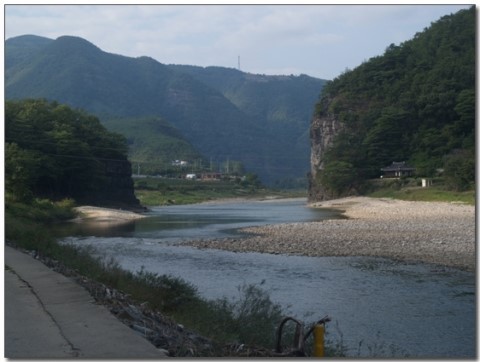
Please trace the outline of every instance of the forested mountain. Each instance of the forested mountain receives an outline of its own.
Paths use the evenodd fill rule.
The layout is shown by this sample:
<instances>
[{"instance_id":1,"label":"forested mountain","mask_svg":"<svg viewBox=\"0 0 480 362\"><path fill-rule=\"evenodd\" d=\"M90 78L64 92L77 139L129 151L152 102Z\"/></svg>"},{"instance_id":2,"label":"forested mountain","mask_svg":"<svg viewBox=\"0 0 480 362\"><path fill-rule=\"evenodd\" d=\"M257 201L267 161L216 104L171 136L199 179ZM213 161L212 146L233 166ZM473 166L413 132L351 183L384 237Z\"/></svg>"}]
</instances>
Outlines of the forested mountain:
<instances>
[{"instance_id":1,"label":"forested mountain","mask_svg":"<svg viewBox=\"0 0 480 362\"><path fill-rule=\"evenodd\" d=\"M218 92L187 75L174 73L165 66L150 58L132 58L106 53L84 39L74 37L64 36L48 43L15 67L16 72L6 78L6 99L41 98L53 100L89 111L103 119L128 117L133 118L155 115L160 116L182 131L186 139L205 155L238 157L243 160L263 153L261 131L252 119L248 118ZM10 52L8 40L6 52ZM156 160L144 160L150 162Z\"/></svg>"},{"instance_id":2,"label":"forested mountain","mask_svg":"<svg viewBox=\"0 0 480 362\"><path fill-rule=\"evenodd\" d=\"M8 73L17 74L16 66L19 65L25 61L28 62L31 57L39 50L48 44L52 42L52 40L44 37L26 35L13 38L8 42L9 51L5 53L5 67L7 72L6 79L11 78Z\"/></svg>"},{"instance_id":3,"label":"forested mountain","mask_svg":"<svg viewBox=\"0 0 480 362\"><path fill-rule=\"evenodd\" d=\"M315 200L333 197L361 191L364 180L380 176L380 169L396 161L405 161L416 168L418 176L433 176L442 169L452 188L460 189L469 187L474 180L475 152L475 98L476 12L473 7L442 18L423 31L416 34L414 38L399 45L390 44L382 56L374 57L353 70L345 73L325 85L311 124L312 154L312 165L310 181L310 199Z\"/></svg>"},{"instance_id":4,"label":"forested mountain","mask_svg":"<svg viewBox=\"0 0 480 362\"><path fill-rule=\"evenodd\" d=\"M28 201L35 197L44 197L55 200L66 198L71 198L80 203L119 207L140 208L139 202L134 195L133 184L131 177L131 166L127 159L127 147L125 139L121 135L108 132L100 123L97 118L81 111L77 111L55 102L50 103L42 100L26 100L24 101L6 101L5 113L5 189L8 197L13 197L15 201Z\"/></svg>"},{"instance_id":5,"label":"forested mountain","mask_svg":"<svg viewBox=\"0 0 480 362\"><path fill-rule=\"evenodd\" d=\"M278 119L258 112L249 112L248 108L258 108L257 104L240 106L223 94L222 90L187 72L164 65L148 57L132 58L104 52L84 39L66 36L53 40L31 36L23 36L6 40L6 99L45 98L86 110L96 115L111 128L124 132L135 131L135 141L151 145L152 135L150 131L159 132L159 143L164 138L162 132L166 127L145 127L145 117L150 117L179 131L178 144L187 142L191 144L184 153L189 153L194 149L205 157L216 161L235 160L243 162L247 170L258 174L267 182L280 178L303 177L308 169L309 155L303 144L296 146L298 137L308 131L308 124L311 114L300 121L298 116L289 117L297 112L305 114L305 101L298 105L293 101L285 108L261 106L266 110L284 114ZM320 93L323 82L316 79L317 88L309 86L303 90L306 98L312 100L307 111L311 113L315 101ZM283 97L289 98L298 93L308 77L304 76L285 80L293 86ZM259 89L266 102L279 96ZM162 163L162 158L143 159L144 164ZM139 122L137 127L128 127L122 118L127 118L132 122ZM282 119L283 124L271 126L272 120ZM146 157L156 152L140 152ZM113 121L118 120L119 126ZM293 135L290 139L286 134ZM150 140L143 142L143 138Z\"/></svg>"},{"instance_id":6,"label":"forested mountain","mask_svg":"<svg viewBox=\"0 0 480 362\"><path fill-rule=\"evenodd\" d=\"M172 160L188 160L190 165L202 163L204 166L208 162L181 134L178 129L159 117L151 116L152 117L109 119L103 122L106 128L119 133L125 135L129 149L129 158L132 163L134 173L149 174L166 174L179 171L178 167L172 167Z\"/></svg>"},{"instance_id":7,"label":"forested mountain","mask_svg":"<svg viewBox=\"0 0 480 362\"><path fill-rule=\"evenodd\" d=\"M270 76L245 73L235 69L219 67L205 67L178 65L168 65L178 71L187 73L211 87L219 91L229 100L242 111L256 120L265 128L266 132L275 137L268 144L269 151L273 154L282 154L284 149L292 150L288 156L284 156L280 162L270 164L269 166L287 173L293 169L298 170L297 174L301 175L305 173L303 168L310 155L310 146L308 130L312 115L313 107L319 96L319 91L326 81L310 77L306 75L294 76Z\"/></svg>"}]
</instances>

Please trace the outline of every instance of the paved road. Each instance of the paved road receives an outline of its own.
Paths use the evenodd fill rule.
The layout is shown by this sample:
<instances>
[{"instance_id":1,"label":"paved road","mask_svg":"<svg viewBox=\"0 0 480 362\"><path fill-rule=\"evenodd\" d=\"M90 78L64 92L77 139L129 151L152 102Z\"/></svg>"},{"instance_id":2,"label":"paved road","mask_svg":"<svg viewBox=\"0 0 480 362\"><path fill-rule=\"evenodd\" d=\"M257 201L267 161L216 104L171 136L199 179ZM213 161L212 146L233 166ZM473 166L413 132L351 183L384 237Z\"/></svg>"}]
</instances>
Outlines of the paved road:
<instances>
[{"instance_id":1,"label":"paved road","mask_svg":"<svg viewBox=\"0 0 480 362\"><path fill-rule=\"evenodd\" d=\"M164 352L157 349L145 339L115 318L105 307L98 305L87 291L73 280L51 270L43 264L29 255L5 246L5 357L14 359L49 358L69 359L73 358L92 359L158 359L166 356Z\"/></svg>"}]
</instances>

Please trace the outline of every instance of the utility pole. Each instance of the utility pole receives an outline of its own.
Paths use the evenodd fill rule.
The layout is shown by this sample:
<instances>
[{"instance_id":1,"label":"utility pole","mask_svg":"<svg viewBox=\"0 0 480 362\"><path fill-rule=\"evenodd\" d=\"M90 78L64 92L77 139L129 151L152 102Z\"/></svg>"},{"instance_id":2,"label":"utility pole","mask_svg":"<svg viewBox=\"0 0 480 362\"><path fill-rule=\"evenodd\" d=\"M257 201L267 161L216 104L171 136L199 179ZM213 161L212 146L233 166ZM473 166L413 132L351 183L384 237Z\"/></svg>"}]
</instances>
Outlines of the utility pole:
<instances>
[{"instance_id":1,"label":"utility pole","mask_svg":"<svg viewBox=\"0 0 480 362\"><path fill-rule=\"evenodd\" d=\"M238 69L240 72L240 55L238 55Z\"/></svg>"}]
</instances>

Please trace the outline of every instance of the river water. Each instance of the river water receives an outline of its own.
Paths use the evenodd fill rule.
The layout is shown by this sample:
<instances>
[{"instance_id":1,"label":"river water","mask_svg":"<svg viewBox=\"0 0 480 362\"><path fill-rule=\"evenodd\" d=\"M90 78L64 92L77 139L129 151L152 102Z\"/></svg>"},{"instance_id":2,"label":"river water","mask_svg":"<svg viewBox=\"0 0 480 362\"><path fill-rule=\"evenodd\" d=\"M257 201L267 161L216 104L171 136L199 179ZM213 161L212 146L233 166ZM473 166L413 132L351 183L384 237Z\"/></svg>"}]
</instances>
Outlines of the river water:
<instances>
[{"instance_id":1,"label":"river water","mask_svg":"<svg viewBox=\"0 0 480 362\"><path fill-rule=\"evenodd\" d=\"M193 239L240 236L236 230L241 227L276 223L314 221L342 217L336 211L306 208L304 199L282 201L258 201L217 203L153 208L148 217L124 225L94 224L71 225L63 242L92 247L98 255L115 258L123 268L133 271L143 268L147 271L179 277L197 287L200 295L208 299L240 297L239 286L254 284L269 292L272 300L283 307L286 315L295 316L308 324L328 314L333 320L327 326L328 340L341 341L348 349L347 355L354 357L377 357L474 358L476 351L476 286L475 274L428 264L400 262L381 258L353 257L310 257L247 253L238 253L209 249L201 250L181 245L181 241Z\"/></svg>"}]
</instances>

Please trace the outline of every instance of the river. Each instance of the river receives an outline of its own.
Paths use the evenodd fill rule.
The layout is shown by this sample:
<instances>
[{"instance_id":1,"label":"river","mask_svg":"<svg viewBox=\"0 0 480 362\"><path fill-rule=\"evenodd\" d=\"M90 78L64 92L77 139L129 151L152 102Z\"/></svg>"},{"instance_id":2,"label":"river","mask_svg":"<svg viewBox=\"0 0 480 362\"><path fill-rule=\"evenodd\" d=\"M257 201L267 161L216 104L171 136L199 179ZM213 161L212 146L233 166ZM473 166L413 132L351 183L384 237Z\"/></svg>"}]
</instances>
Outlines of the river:
<instances>
[{"instance_id":1,"label":"river","mask_svg":"<svg viewBox=\"0 0 480 362\"><path fill-rule=\"evenodd\" d=\"M355 257L310 257L247 253L237 253L210 249L202 250L180 245L184 240L239 236L237 229L241 227L279 223L314 221L342 217L337 211L307 208L304 200L282 200L229 202L152 208L149 217L122 225L90 224L71 225L64 242L92 247L98 255L115 258L123 268L133 271L143 268L147 271L179 277L196 286L201 296L210 299L239 297L239 286L254 284L269 292L272 300L282 306L287 314L310 323L328 314L333 319L327 326L328 339L342 342L348 349L347 355L354 357L396 357L449 358L476 357L476 274L427 264L402 262L379 258Z\"/></svg>"}]
</instances>

